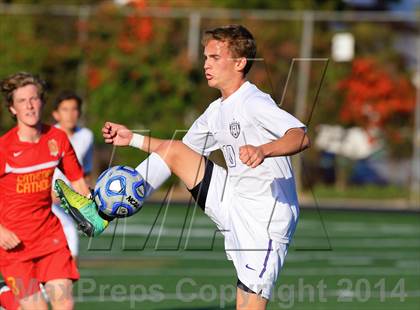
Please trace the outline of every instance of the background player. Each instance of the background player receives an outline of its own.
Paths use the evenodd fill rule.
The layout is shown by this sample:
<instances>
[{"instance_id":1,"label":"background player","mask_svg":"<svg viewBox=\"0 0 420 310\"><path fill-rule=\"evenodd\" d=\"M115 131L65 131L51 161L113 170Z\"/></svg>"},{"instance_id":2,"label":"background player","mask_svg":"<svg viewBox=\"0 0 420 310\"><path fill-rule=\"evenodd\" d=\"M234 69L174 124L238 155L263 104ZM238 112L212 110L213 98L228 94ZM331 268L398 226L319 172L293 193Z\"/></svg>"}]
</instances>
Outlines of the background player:
<instances>
[{"instance_id":1,"label":"background player","mask_svg":"<svg viewBox=\"0 0 420 310\"><path fill-rule=\"evenodd\" d=\"M44 283L50 301L54 309L73 309L72 288L72 281L80 278L77 268L68 248L63 230L57 217L51 212L51 183L54 170L57 166L64 172L74 188L86 195L90 193L83 177L83 172L68 138L63 131L41 123L41 115L44 104L45 86L43 81L29 73L21 72L10 76L0 83L6 106L17 122L16 126L0 137L0 219L0 272L23 309L48 309L47 303L41 296L39 283Z\"/></svg>"},{"instance_id":2,"label":"background player","mask_svg":"<svg viewBox=\"0 0 420 310\"><path fill-rule=\"evenodd\" d=\"M221 92L221 97L211 103L207 109L195 122L181 141L168 141L135 134L122 125L107 122L102 130L105 142L120 146L132 145L152 154L136 168L147 181L149 194L163 183L173 172L182 179L200 206L224 234L227 254L234 264L237 274L237 309L265 309L283 263L298 220L298 204L293 174L289 156L301 151L309 146L309 139L301 122L277 106L271 97L246 80L246 75L250 69L256 53L256 45L252 35L244 26L232 25L207 31L203 39L205 61L204 66L205 75L209 86L216 88ZM97 208L92 201L75 204L73 196L60 191L71 207L79 209L89 223L93 223L97 234L104 229L96 218L85 212ZM210 152L217 149L223 150L228 171L206 159Z\"/></svg>"},{"instance_id":3,"label":"background player","mask_svg":"<svg viewBox=\"0 0 420 310\"><path fill-rule=\"evenodd\" d=\"M11 310L16 310L20 309L20 306L18 302L10 289L6 284L5 282L0 282L0 309Z\"/></svg>"},{"instance_id":4,"label":"background player","mask_svg":"<svg viewBox=\"0 0 420 310\"><path fill-rule=\"evenodd\" d=\"M62 129L67 135L72 145L78 159L83 168L85 180L89 185L89 178L92 170L93 156L93 133L87 128L78 126L79 121L82 109L82 99L75 93L71 91L62 91L54 101L54 109L52 114L57 123L55 127ZM60 202L53 192L53 204L52 209L55 215L59 218L64 230L71 253L75 259L78 254L78 243L79 239L77 230L73 219L59 207ZM63 179L67 184L71 184L60 169L56 169L53 178L53 182L57 179Z\"/></svg>"}]
</instances>

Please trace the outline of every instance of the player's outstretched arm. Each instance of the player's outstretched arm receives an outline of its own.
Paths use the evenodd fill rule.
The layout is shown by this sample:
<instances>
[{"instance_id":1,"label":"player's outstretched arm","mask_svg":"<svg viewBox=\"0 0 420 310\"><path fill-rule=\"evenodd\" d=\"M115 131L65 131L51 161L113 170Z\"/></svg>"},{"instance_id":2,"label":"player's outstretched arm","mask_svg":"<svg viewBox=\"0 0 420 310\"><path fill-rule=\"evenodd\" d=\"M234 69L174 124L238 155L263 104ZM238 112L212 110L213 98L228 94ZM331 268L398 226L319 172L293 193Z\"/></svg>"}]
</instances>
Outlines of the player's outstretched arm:
<instances>
[{"instance_id":1,"label":"player's outstretched arm","mask_svg":"<svg viewBox=\"0 0 420 310\"><path fill-rule=\"evenodd\" d=\"M112 144L116 146L128 146L133 136L133 132L126 127L126 126L119 124L110 122L106 122L103 127L102 129L102 133L105 143L110 144Z\"/></svg>"},{"instance_id":2,"label":"player's outstretched arm","mask_svg":"<svg viewBox=\"0 0 420 310\"><path fill-rule=\"evenodd\" d=\"M0 224L0 247L1 247L5 250L10 250L16 247L21 242L19 238L16 235L16 234L9 230L5 227Z\"/></svg>"},{"instance_id":3,"label":"player's outstretched arm","mask_svg":"<svg viewBox=\"0 0 420 310\"><path fill-rule=\"evenodd\" d=\"M304 150L310 146L310 139L302 128L293 128L288 130L284 136L279 139L269 143L260 146L246 145L240 147L239 151L239 155L241 162L253 168L254 168L261 164L266 157L285 156L293 155L298 153Z\"/></svg>"},{"instance_id":4,"label":"player's outstretched arm","mask_svg":"<svg viewBox=\"0 0 420 310\"><path fill-rule=\"evenodd\" d=\"M116 146L133 146L132 142L133 136L135 139L139 138L138 142L134 146L148 153L155 152L158 147L166 140L145 136L139 135L134 133L125 126L123 125L110 122L106 122L102 128L102 132L105 143L112 144Z\"/></svg>"}]
</instances>

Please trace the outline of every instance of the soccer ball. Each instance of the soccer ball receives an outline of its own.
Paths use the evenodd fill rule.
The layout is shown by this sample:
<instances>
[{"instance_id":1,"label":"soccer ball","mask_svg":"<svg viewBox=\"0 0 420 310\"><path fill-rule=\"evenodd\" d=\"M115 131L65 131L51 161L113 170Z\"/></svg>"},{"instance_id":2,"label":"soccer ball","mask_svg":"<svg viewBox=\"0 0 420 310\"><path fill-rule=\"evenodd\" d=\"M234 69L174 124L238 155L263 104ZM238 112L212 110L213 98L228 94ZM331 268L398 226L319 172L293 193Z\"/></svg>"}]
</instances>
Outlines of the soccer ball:
<instances>
[{"instance_id":1,"label":"soccer ball","mask_svg":"<svg viewBox=\"0 0 420 310\"><path fill-rule=\"evenodd\" d=\"M126 166L114 166L104 171L98 178L95 187L93 197L100 211L111 217L130 217L141 209L145 196L145 182L142 176L133 168Z\"/></svg>"}]
</instances>

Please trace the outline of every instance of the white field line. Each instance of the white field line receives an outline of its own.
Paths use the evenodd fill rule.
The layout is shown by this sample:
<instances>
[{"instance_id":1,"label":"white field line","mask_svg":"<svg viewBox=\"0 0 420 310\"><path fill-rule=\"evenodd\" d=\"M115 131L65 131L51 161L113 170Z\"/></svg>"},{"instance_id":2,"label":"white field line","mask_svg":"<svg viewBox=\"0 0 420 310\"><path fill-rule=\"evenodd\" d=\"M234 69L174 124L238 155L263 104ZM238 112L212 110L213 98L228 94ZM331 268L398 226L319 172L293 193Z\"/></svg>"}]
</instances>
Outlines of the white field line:
<instances>
[{"instance_id":1,"label":"white field line","mask_svg":"<svg viewBox=\"0 0 420 310\"><path fill-rule=\"evenodd\" d=\"M169 276L180 277L193 276L197 277L201 276L210 277L230 277L234 275L234 267L230 269L224 268L195 268L163 269L141 269L135 270L131 269L127 270L108 270L105 273L103 269L81 269L81 277L87 277L91 276L98 277L121 276L127 277L150 276ZM400 270L393 267L336 267L313 267L291 268L286 266L280 273L280 277L285 276L346 276L356 275L359 276L375 276L420 276L420 271L408 270Z\"/></svg>"},{"instance_id":2,"label":"white field line","mask_svg":"<svg viewBox=\"0 0 420 310\"><path fill-rule=\"evenodd\" d=\"M405 233L409 234L415 232L420 232L420 228L417 224L411 223L404 224L382 223L366 223L350 222L330 221L324 219L324 223L327 229L327 230L348 231L365 231L369 232L396 233ZM298 224L298 231L303 230L309 230L318 229L322 226L322 222L319 220L301 220ZM209 227L207 228L215 227L215 225L209 218L196 218L191 224L191 219L187 219L186 224L193 227ZM169 215L163 224L165 226L175 228L180 228L185 219L182 218L173 219ZM118 223L119 226L128 225L144 225L144 221L136 221L120 219ZM156 222L157 226L163 225L161 221Z\"/></svg>"},{"instance_id":3,"label":"white field line","mask_svg":"<svg viewBox=\"0 0 420 310\"><path fill-rule=\"evenodd\" d=\"M371 257L352 257L348 258L344 257L337 258L333 257L329 257L327 260L327 264L334 266L340 266L344 265L349 266L370 266L374 264L374 259Z\"/></svg>"},{"instance_id":4,"label":"white field line","mask_svg":"<svg viewBox=\"0 0 420 310\"><path fill-rule=\"evenodd\" d=\"M334 238L330 236L330 238L332 249L354 248L355 249L369 249L373 248L377 249L386 248L393 248L420 249L420 239L416 238L339 238ZM309 249L324 248L328 247L328 242L327 238L319 238L316 237L312 238L299 238L294 241L294 247L300 249L305 248ZM196 231L189 238L194 239L199 238L208 240L208 242L204 243L206 247L210 245L215 233L214 231L204 230ZM186 234L181 235L179 231L173 231L173 232L165 230L163 233L165 238L169 238L174 240L173 246L177 245L179 239L186 240ZM127 237L137 236L140 237L145 236L148 234L134 233L132 231L128 234L120 234ZM158 242L155 240L149 240L149 245L155 246ZM218 233L216 235L216 240L222 240L222 236ZM166 243L161 247L169 247L172 245ZM192 243L191 248L199 247L196 244ZM152 232L153 237L159 235Z\"/></svg>"},{"instance_id":5,"label":"white field line","mask_svg":"<svg viewBox=\"0 0 420 310\"><path fill-rule=\"evenodd\" d=\"M158 225L151 230L151 226L137 224L127 224L125 225L119 224L116 229L115 234L129 236L147 236L150 232L152 237L160 235L166 237L173 237L175 238L179 237L182 231L182 227L162 227ZM364 236L372 238L373 237L392 239L390 236L385 234L378 234L373 230L363 233L359 231L356 236L349 232L347 233L334 234L334 231L329 231L327 231L330 238L348 239L358 237L364 239ZM215 226L214 227L204 228L191 228L190 234L192 237L197 238L213 237L214 235L222 237L222 235ZM311 233L311 236L303 235L298 234L299 238L326 238L317 231L317 236L312 233L308 231L307 234ZM418 235L414 234L415 231L411 231L411 233L401 236L400 239L404 239L410 238L418 240L420 247L420 240L418 239ZM114 227L111 227L104 231L103 235L114 235ZM182 235L187 235L189 229L185 228ZM388 234L395 236L394 232L392 230L388 230ZM376 235L371 236L370 232ZM395 237L393 239L399 239Z\"/></svg>"},{"instance_id":6,"label":"white field line","mask_svg":"<svg viewBox=\"0 0 420 310\"><path fill-rule=\"evenodd\" d=\"M353 222L339 221L329 220L324 218L324 222L327 227L340 229L361 230L365 229L368 230L383 230L388 231L389 229L404 232L411 230L418 231L420 230L419 226L415 223L382 223L377 223ZM322 224L320 220L302 220L298 223L298 227L305 228L314 228L318 227Z\"/></svg>"},{"instance_id":7,"label":"white field line","mask_svg":"<svg viewBox=\"0 0 420 310\"><path fill-rule=\"evenodd\" d=\"M398 268L411 268L420 271L420 260L403 260L399 261L396 261L395 263L395 267Z\"/></svg>"},{"instance_id":8,"label":"white field line","mask_svg":"<svg viewBox=\"0 0 420 310\"><path fill-rule=\"evenodd\" d=\"M115 252L111 253L103 251L99 251L100 255L84 256L80 260L117 260L121 259L126 260L138 260L140 261L144 259L148 260L152 259L175 258L182 260L226 260L226 254L222 251L188 251L181 248L179 251L150 251L149 249L146 251L133 251L126 251L116 252L121 255L115 255ZM359 255L352 250L343 252L333 251L324 251L320 252L306 251L308 252L302 251L297 252L290 250L286 258L286 263L314 261L322 261L330 259L338 260L367 259L395 260L420 259L420 252L409 252L411 253L396 251L387 252L389 251L367 253L365 251Z\"/></svg>"},{"instance_id":9,"label":"white field line","mask_svg":"<svg viewBox=\"0 0 420 310\"><path fill-rule=\"evenodd\" d=\"M112 296L107 295L103 296L75 296L74 300L79 303L88 302L126 302L133 301L142 302L147 301L151 302L174 301L182 301L182 298L191 298L192 294L196 294L197 298L195 300L200 300L197 292L181 293L167 293L159 292L159 294L137 294L139 295L132 294ZM395 293L391 291L385 291L381 292L377 291L372 291L370 297L377 299L382 297L384 298L398 301L399 298L393 297ZM345 301L346 296L342 295L346 293L342 290L324 290L325 297L339 297L343 298L342 304L348 304L348 301ZM300 297L304 297L300 303L297 299L295 304L310 302L310 294L307 292L295 292L296 294L301 293ZM420 290L405 291L405 298L411 298L420 297ZM270 304L275 303L279 298L274 296ZM349 291L349 298L351 298L350 294L353 294L353 298L356 294L355 292ZM331 300L337 308L337 300ZM315 303L320 302L318 299L312 302ZM219 298L212 301L215 302L219 301ZM361 303L356 300L352 301L356 303ZM327 305L328 301L321 304ZM403 306L404 302L401 302L401 306ZM229 302L233 302L231 298ZM214 296L206 296L209 297L216 297ZM226 298L231 296L225 296ZM287 302L285 299L283 302ZM358 309L362 309L359 306ZM369 306L368 309L372 309Z\"/></svg>"},{"instance_id":10,"label":"white field line","mask_svg":"<svg viewBox=\"0 0 420 310\"><path fill-rule=\"evenodd\" d=\"M186 219L186 223L192 223L197 226L201 225L208 226L213 225L212 220L206 216L196 217L192 218L190 215L186 218L183 216L176 216L169 214L163 221L161 214L158 218L151 216L146 217L148 218L135 217L118 219L119 224L144 224L146 220L149 223L154 222L157 218L157 223L163 223L176 226L182 224ZM414 223L375 222L367 222L351 221L331 220L324 217L323 221L326 225L339 227L363 229L368 228L384 229L390 228L405 231L403 230L412 229L417 230L420 228ZM300 219L298 225L303 228L306 227L311 228L316 227L322 224L321 219Z\"/></svg>"},{"instance_id":11,"label":"white field line","mask_svg":"<svg viewBox=\"0 0 420 310\"><path fill-rule=\"evenodd\" d=\"M405 233L409 234L415 232L420 233L420 226L415 223L366 223L343 221L328 220L328 218L324 218L324 223L327 230L356 232L361 231L387 233L392 233L401 234ZM186 221L187 227L191 226L194 227L206 227L211 228L216 226L208 217L197 217L193 219L189 216ZM309 220L301 219L298 224L298 231L305 230L316 230L322 227L322 222L318 219L311 219ZM174 214L173 215L169 214L163 224L168 227L175 228L180 228L185 219L185 217ZM125 219L120 219L117 225L144 225L144 221L140 220L137 218L127 218ZM156 224L159 227L162 223L161 217ZM148 217L148 223L152 217Z\"/></svg>"},{"instance_id":12,"label":"white field line","mask_svg":"<svg viewBox=\"0 0 420 310\"><path fill-rule=\"evenodd\" d=\"M288 253L286 260L298 262L333 259L336 260L348 260L373 259L390 260L413 259L420 259L420 252L414 253L416 252L410 253L400 251L394 252L390 252L386 251L382 252L370 252L372 253L363 252L359 254L352 251L339 252L335 251L315 252L294 252L293 250Z\"/></svg>"},{"instance_id":13,"label":"white field line","mask_svg":"<svg viewBox=\"0 0 420 310\"><path fill-rule=\"evenodd\" d=\"M342 239L338 240L333 238L330 240L333 248L339 249L344 248L366 249L375 248L409 248L420 249L420 239L418 238L409 239L405 238L385 238L381 239L373 238ZM295 247L306 247L310 248L327 244L325 239L315 238L311 240L306 239L302 240L296 240ZM318 241L320 243L315 243Z\"/></svg>"}]
</instances>

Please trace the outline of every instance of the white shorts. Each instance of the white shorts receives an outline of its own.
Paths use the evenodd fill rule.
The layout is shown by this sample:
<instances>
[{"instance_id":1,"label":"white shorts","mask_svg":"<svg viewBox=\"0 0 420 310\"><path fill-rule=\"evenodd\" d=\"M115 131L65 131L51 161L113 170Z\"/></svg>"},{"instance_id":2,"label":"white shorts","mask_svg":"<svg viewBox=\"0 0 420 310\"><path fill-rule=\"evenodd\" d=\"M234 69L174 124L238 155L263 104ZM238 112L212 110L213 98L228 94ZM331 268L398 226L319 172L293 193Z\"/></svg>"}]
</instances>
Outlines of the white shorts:
<instances>
[{"instance_id":1,"label":"white shorts","mask_svg":"<svg viewBox=\"0 0 420 310\"><path fill-rule=\"evenodd\" d=\"M288 244L272 240L267 232L267 227L261 224L259 220L253 216L252 210L247 213L247 208L242 204L237 202L238 200L231 192L226 170L208 160L206 163L206 170L202 181L194 188L190 191L197 203L212 220L223 234L225 243L225 249L228 259L232 260L234 264L239 282L237 286L246 291L251 291L269 300L273 291L279 273L283 265L288 249Z\"/></svg>"},{"instance_id":2,"label":"white shorts","mask_svg":"<svg viewBox=\"0 0 420 310\"><path fill-rule=\"evenodd\" d=\"M54 204L52 206L52 210L53 212L59 219L63 228L67 241L70 251L73 257L75 257L78 255L79 239L79 238L75 223L71 216L66 213L61 207Z\"/></svg>"}]
</instances>

